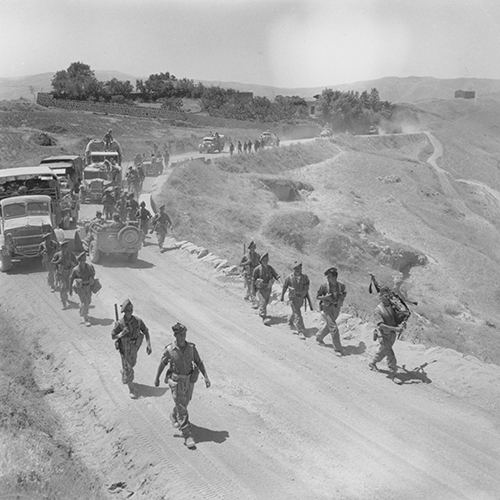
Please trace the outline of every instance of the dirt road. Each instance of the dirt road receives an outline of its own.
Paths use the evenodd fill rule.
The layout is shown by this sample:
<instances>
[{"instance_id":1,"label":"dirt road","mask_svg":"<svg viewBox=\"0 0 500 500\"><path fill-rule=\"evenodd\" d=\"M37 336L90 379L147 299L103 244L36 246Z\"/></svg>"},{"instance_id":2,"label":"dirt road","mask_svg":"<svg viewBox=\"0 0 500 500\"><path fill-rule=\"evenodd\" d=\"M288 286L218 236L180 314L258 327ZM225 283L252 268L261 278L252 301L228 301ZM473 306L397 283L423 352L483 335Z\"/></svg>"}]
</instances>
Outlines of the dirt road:
<instances>
[{"instance_id":1,"label":"dirt road","mask_svg":"<svg viewBox=\"0 0 500 500\"><path fill-rule=\"evenodd\" d=\"M363 346L348 348L349 357L337 358L330 349L317 347L312 337L303 342L289 332L280 317L278 324L266 328L243 300L239 286L222 278L187 254L172 250L161 254L151 239L136 264L105 260L95 267L104 287L94 301L91 328L79 324L78 309L62 310L57 296L48 292L44 273L32 265L2 276L1 300L3 309L18 320L23 329L39 331L42 350L54 354L54 367L65 382L65 390L76 391L86 402L78 408L68 400L53 400L78 442L77 449L88 466L113 476L113 467L119 470L130 489L143 498L395 498L497 498L500 487L500 430L498 415L494 416L430 385L396 386L382 375L369 372ZM207 390L200 381L196 386L190 412L199 449L193 452L186 449L167 418L172 403L163 383L159 389L151 387L163 347L172 340L170 326L178 320L188 326L188 340L196 342L214 386ZM128 297L135 303L136 313L146 321L152 333L153 354L149 357L141 350L136 375L140 399L129 400L120 378L120 361L110 338L113 304ZM94 432L84 428L90 418L107 432ZM83 216L91 216L96 207L85 205ZM112 466L113 460L121 460L127 467Z\"/></svg>"}]
</instances>

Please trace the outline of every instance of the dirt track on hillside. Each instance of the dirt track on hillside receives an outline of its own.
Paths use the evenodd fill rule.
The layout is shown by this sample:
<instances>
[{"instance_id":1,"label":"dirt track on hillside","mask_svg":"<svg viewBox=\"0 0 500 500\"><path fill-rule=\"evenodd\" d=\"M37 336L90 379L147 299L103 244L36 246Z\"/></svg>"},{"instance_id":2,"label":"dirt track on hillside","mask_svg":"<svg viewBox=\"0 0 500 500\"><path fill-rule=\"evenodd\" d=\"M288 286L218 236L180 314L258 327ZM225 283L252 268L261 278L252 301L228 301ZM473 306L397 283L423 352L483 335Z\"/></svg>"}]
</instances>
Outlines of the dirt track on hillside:
<instances>
[{"instance_id":1,"label":"dirt track on hillside","mask_svg":"<svg viewBox=\"0 0 500 500\"><path fill-rule=\"evenodd\" d=\"M79 444L111 450L118 439L129 464L122 472L129 489L146 498L439 498L495 498L500 490L500 430L497 418L428 385L396 386L382 375L369 372L363 346L348 348L349 356L337 359L330 349L319 348L311 338L302 342L280 323L267 328L242 299L235 283L225 282L187 254L172 250L161 254L151 239L132 268L124 261L105 261L95 267L103 285L91 311L94 325L90 328L79 325L78 309L62 311L57 296L48 292L44 273L29 266L2 277L2 307L23 322L25 330L46 331L41 338L41 349L54 354L59 373L64 377L66 389L76 390L89 400L78 420L70 403L65 410L76 440L79 427L87 422L89 407L95 408L93 418L111 430L97 443ZM178 320L189 326L188 339L197 344L214 386L208 390L198 382L190 409L198 449L193 452L186 449L170 424L168 414L172 403L163 383L158 389L151 386L163 347L171 340L170 326ZM110 338L113 304L128 297L135 303L136 313L146 321L152 333L153 354L149 357L141 350L136 376L140 398L131 402L121 382L119 357ZM94 456L86 455L86 465L110 471L110 465L96 463ZM91 215L95 207L86 205L83 216Z\"/></svg>"}]
</instances>

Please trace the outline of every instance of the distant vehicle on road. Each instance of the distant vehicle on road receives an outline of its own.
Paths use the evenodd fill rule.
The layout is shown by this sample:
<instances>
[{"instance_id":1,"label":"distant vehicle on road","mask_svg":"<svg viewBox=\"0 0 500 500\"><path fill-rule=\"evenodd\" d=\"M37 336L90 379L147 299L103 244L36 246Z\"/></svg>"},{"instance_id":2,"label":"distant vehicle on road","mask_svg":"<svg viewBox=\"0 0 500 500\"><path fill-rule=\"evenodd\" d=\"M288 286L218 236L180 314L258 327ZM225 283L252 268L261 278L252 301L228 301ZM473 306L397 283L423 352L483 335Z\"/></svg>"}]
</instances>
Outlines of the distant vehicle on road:
<instances>
[{"instance_id":1,"label":"distant vehicle on road","mask_svg":"<svg viewBox=\"0 0 500 500\"><path fill-rule=\"evenodd\" d=\"M148 160L142 162L142 166L145 176L160 176L163 172L163 163L162 158L158 159L154 159Z\"/></svg>"},{"instance_id":2,"label":"distant vehicle on road","mask_svg":"<svg viewBox=\"0 0 500 500\"><path fill-rule=\"evenodd\" d=\"M5 272L12 268L14 260L21 260L35 258L40 255L40 244L42 243L44 234L54 232L54 222L55 218L52 212L52 199L46 195L27 195L3 198L0 202L0 271Z\"/></svg>"},{"instance_id":3,"label":"distant vehicle on road","mask_svg":"<svg viewBox=\"0 0 500 500\"><path fill-rule=\"evenodd\" d=\"M198 147L199 153L214 153L223 152L225 144L225 140L224 136L216 133L215 135L209 136L204 137Z\"/></svg>"},{"instance_id":4,"label":"distant vehicle on road","mask_svg":"<svg viewBox=\"0 0 500 500\"><path fill-rule=\"evenodd\" d=\"M325 126L321 131L320 133L320 137L324 138L328 138L333 136L333 132L331 128L329 126Z\"/></svg>"},{"instance_id":5,"label":"distant vehicle on road","mask_svg":"<svg viewBox=\"0 0 500 500\"><path fill-rule=\"evenodd\" d=\"M269 131L266 131L261 134L260 139L260 140L264 146L274 146L278 145L278 140L277 135Z\"/></svg>"}]
</instances>

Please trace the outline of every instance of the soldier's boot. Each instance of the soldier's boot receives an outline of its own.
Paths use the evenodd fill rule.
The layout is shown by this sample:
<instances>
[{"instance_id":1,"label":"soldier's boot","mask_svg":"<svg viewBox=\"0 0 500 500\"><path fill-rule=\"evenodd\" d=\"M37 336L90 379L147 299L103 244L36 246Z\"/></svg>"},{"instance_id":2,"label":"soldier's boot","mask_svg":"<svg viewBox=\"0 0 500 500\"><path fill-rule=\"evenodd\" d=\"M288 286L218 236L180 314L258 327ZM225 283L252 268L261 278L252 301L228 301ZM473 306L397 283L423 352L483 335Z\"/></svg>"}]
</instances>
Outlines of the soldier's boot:
<instances>
[{"instance_id":1,"label":"soldier's boot","mask_svg":"<svg viewBox=\"0 0 500 500\"><path fill-rule=\"evenodd\" d=\"M378 371L378 369L376 365L376 363L372 362L371 361L368 365L369 369L373 371Z\"/></svg>"},{"instance_id":2,"label":"soldier's boot","mask_svg":"<svg viewBox=\"0 0 500 500\"><path fill-rule=\"evenodd\" d=\"M196 448L196 444L192 436L187 436L186 435L184 444L190 449L194 449Z\"/></svg>"},{"instance_id":3,"label":"soldier's boot","mask_svg":"<svg viewBox=\"0 0 500 500\"><path fill-rule=\"evenodd\" d=\"M300 339L305 340L306 338L303 331L301 329L298 333Z\"/></svg>"},{"instance_id":4,"label":"soldier's boot","mask_svg":"<svg viewBox=\"0 0 500 500\"><path fill-rule=\"evenodd\" d=\"M134 390L134 382L130 382L127 384L129 393L128 394L131 399L138 399L138 397Z\"/></svg>"},{"instance_id":5,"label":"soldier's boot","mask_svg":"<svg viewBox=\"0 0 500 500\"><path fill-rule=\"evenodd\" d=\"M84 317L84 320L85 326L90 327L91 325L91 323L88 317L86 317L88 316Z\"/></svg>"}]
</instances>

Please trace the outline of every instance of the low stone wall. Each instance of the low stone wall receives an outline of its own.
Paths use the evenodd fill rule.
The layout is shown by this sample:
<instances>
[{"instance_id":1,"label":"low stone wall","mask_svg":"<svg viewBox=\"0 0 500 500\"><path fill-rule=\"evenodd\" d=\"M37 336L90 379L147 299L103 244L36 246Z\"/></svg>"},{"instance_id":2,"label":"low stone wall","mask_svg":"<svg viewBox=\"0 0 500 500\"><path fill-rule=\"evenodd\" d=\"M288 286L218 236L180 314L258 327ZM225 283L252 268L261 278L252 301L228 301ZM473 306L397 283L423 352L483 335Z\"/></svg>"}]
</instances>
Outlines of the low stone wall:
<instances>
[{"instance_id":1,"label":"low stone wall","mask_svg":"<svg viewBox=\"0 0 500 500\"><path fill-rule=\"evenodd\" d=\"M187 113L170 111L165 109L139 106L133 104L106 102L83 101L66 99L55 99L52 94L39 92L37 95L37 104L46 107L52 107L64 109L72 111L85 111L97 113L133 116L142 118L163 119L169 120L173 125L184 126L194 126L216 128L252 128L263 129L269 126L261 123L244 121Z\"/></svg>"}]
</instances>

